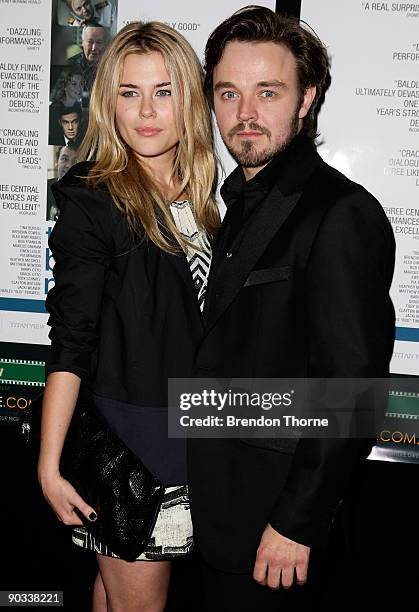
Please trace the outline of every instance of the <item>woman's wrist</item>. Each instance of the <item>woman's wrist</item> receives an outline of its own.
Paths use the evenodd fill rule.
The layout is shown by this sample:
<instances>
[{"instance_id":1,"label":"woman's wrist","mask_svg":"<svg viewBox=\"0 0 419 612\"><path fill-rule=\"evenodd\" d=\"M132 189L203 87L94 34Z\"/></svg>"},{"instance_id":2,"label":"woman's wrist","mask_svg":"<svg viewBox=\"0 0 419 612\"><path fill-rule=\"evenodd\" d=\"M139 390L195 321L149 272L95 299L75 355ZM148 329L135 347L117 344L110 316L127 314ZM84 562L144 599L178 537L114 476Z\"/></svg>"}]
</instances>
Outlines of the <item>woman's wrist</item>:
<instances>
[{"instance_id":1,"label":"woman's wrist","mask_svg":"<svg viewBox=\"0 0 419 612\"><path fill-rule=\"evenodd\" d=\"M38 482L42 485L50 481L55 479L60 476L59 464L52 464L50 463L46 466L39 462L37 471L38 475Z\"/></svg>"}]
</instances>

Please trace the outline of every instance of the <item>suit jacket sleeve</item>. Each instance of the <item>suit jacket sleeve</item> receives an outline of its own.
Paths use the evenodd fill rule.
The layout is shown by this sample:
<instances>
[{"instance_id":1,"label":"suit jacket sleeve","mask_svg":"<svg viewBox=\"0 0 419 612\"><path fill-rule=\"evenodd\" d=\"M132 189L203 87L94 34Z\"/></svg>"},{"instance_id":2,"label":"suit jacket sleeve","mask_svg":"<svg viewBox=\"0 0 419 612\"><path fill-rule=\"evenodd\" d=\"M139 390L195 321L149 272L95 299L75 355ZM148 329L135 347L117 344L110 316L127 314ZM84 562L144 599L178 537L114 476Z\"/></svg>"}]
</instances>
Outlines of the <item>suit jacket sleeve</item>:
<instances>
[{"instance_id":1,"label":"suit jacket sleeve","mask_svg":"<svg viewBox=\"0 0 419 612\"><path fill-rule=\"evenodd\" d=\"M371 377L382 378L387 376L394 340L394 312L389 293L394 266L394 240L392 230L378 202L361 187L341 199L329 210L319 228L312 249L308 267L306 300L310 334L308 377L355 378ZM282 535L309 546L324 545L349 479L361 457L366 456L372 446L373 440L349 439L302 439L298 443L287 483L271 514L270 523Z\"/></svg>"},{"instance_id":2,"label":"suit jacket sleeve","mask_svg":"<svg viewBox=\"0 0 419 612\"><path fill-rule=\"evenodd\" d=\"M91 365L91 356L97 346L99 337L99 322L106 272L109 266L112 251L111 222L109 199L99 192L70 185L63 185L59 182L52 187L61 213L49 238L49 246L55 261L53 272L55 285L49 292L46 299L46 308L49 313L48 324L51 328L49 335L51 346L46 373L61 371L71 372L82 378L89 378Z\"/></svg>"}]
</instances>

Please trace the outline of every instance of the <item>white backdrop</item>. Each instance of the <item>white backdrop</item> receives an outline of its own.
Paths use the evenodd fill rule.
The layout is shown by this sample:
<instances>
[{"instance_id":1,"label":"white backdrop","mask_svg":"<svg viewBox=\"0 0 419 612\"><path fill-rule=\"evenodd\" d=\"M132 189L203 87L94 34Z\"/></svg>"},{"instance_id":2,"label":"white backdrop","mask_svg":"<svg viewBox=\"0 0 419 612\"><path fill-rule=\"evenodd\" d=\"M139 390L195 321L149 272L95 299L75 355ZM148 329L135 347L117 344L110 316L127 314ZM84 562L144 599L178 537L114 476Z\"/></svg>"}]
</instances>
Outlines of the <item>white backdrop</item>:
<instances>
[{"instance_id":1,"label":"white backdrop","mask_svg":"<svg viewBox=\"0 0 419 612\"><path fill-rule=\"evenodd\" d=\"M52 284L52 271L53 261L48 252L47 239L54 223L46 221L47 178L54 154L48 143L48 119L51 34L53 17L52 7L62 0L5 0L0 0L0 201L1 205L0 240L1 277L0 284L0 340L6 342L36 344L48 344L47 315L44 308L45 295ZM132 20L163 20L186 36L201 58L209 34L220 22L244 4L238 0L226 0L207 3L198 3L187 0L135 3L128 0L112 0L118 5L117 30ZM217 138L223 165L228 173L232 168L233 162ZM53 36L65 38L73 28L63 28L53 31ZM274 0L260 3L274 9Z\"/></svg>"},{"instance_id":2,"label":"white backdrop","mask_svg":"<svg viewBox=\"0 0 419 612\"><path fill-rule=\"evenodd\" d=\"M392 373L419 374L419 74L419 3L364 2L360 0L321 0L302 0L301 17L309 23L328 47L332 58L332 84L320 117L319 125L324 143L318 151L326 161L363 185L376 196L383 206L392 224L395 233L397 249L395 274L392 289L392 297L396 311L397 339L391 367Z\"/></svg>"},{"instance_id":3,"label":"white backdrop","mask_svg":"<svg viewBox=\"0 0 419 612\"><path fill-rule=\"evenodd\" d=\"M392 293L397 315L397 341L391 370L396 373L419 374L419 142L419 77L417 70L419 55L419 39L417 32L419 5L408 3L374 3L355 0L302 0L301 15L328 45L332 58L332 85L320 116L320 127L324 143L318 151L327 161L370 190L382 203L393 225L397 242L397 261ZM47 250L47 237L54 223L46 220L46 185L53 152L48 143L48 119L52 6L50 0L0 0L0 208L1 212L0 233L1 278L0 285L0 340L6 342L48 344L44 297L51 283L53 262ZM135 3L125 0L112 0L118 5L117 30L129 21L155 19L171 24L187 37L201 58L207 37L217 24L245 3L235 0L195 3L188 0ZM217 145L225 172L229 173L234 165L217 136ZM276 2L268 1L264 5L274 8ZM72 29L62 27L60 36Z\"/></svg>"}]
</instances>

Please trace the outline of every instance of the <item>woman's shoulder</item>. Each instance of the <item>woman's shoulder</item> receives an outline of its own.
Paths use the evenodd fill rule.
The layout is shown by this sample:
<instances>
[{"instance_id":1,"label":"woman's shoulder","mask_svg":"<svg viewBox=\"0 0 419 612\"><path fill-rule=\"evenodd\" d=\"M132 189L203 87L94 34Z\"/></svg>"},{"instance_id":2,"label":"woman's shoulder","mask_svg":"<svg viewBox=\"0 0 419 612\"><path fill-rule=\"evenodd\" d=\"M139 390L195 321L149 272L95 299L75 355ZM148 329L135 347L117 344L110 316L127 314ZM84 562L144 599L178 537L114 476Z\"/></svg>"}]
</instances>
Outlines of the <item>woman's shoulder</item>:
<instances>
[{"instance_id":1,"label":"woman's shoulder","mask_svg":"<svg viewBox=\"0 0 419 612\"><path fill-rule=\"evenodd\" d=\"M62 188L67 188L71 187L82 188L88 189L86 181L90 171L94 164L94 162L88 161L83 161L75 164L70 168L62 178L57 181L56 186L61 189Z\"/></svg>"},{"instance_id":2,"label":"woman's shoulder","mask_svg":"<svg viewBox=\"0 0 419 612\"><path fill-rule=\"evenodd\" d=\"M83 162L73 165L65 175L51 186L59 211L59 215L64 217L68 220L72 218L84 218L89 221L92 226L100 225L104 230L110 231L117 220L118 216L116 207L108 191L104 188L91 188L87 183L87 178L93 162Z\"/></svg>"},{"instance_id":3,"label":"woman's shoulder","mask_svg":"<svg viewBox=\"0 0 419 612\"><path fill-rule=\"evenodd\" d=\"M63 203L72 202L80 207L92 212L96 211L100 212L106 210L108 214L115 206L109 193L105 186L97 187L93 187L88 184L87 180L89 172L93 165L93 162L83 161L72 166L64 176L52 185L53 192L58 204Z\"/></svg>"},{"instance_id":4,"label":"woman's shoulder","mask_svg":"<svg viewBox=\"0 0 419 612\"><path fill-rule=\"evenodd\" d=\"M72 225L79 226L84 225L87 231L100 234L105 238L107 243L112 244L112 250L118 252L127 249L126 244L131 244L126 217L117 207L105 186L95 187L88 186L87 179L90 170L93 166L93 162L84 161L73 165L64 176L51 186L59 209L59 218L57 223L68 226Z\"/></svg>"}]
</instances>

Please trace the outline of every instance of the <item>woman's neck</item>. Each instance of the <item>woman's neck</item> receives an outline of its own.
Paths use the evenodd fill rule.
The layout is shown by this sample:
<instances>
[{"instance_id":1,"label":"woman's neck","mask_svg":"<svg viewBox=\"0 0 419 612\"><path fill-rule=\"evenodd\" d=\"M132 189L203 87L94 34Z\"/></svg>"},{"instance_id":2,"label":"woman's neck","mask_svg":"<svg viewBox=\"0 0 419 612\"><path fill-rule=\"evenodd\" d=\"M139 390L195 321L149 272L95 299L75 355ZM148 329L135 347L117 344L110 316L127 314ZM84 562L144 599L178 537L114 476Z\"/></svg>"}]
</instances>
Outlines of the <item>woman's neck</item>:
<instances>
[{"instance_id":1,"label":"woman's neck","mask_svg":"<svg viewBox=\"0 0 419 612\"><path fill-rule=\"evenodd\" d=\"M162 195L167 201L171 201L184 195L185 194L179 194L179 185L178 178L173 174L174 154L166 155L155 156L157 157L141 157L141 163L147 170L149 172L156 183Z\"/></svg>"}]
</instances>

